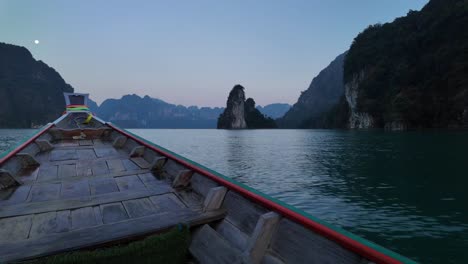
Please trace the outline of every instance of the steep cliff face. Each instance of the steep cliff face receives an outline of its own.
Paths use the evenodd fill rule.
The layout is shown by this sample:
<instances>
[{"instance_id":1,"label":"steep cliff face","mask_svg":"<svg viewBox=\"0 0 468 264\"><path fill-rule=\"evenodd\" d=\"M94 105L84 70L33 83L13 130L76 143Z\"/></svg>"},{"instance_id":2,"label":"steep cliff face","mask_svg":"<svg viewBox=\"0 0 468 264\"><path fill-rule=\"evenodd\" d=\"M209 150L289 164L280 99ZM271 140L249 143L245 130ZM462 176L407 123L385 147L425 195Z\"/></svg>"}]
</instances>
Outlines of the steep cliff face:
<instances>
[{"instance_id":1,"label":"steep cliff face","mask_svg":"<svg viewBox=\"0 0 468 264\"><path fill-rule=\"evenodd\" d=\"M223 113L219 116L217 126L218 129L242 129L275 128L277 127L275 121L261 113L255 106L255 101L251 98L245 99L244 87L240 85L235 85L229 94L227 102L227 106Z\"/></svg>"},{"instance_id":2,"label":"steep cliff face","mask_svg":"<svg viewBox=\"0 0 468 264\"><path fill-rule=\"evenodd\" d=\"M63 96L63 92L73 92L73 88L63 80L61 76L52 68L43 62L35 60L31 54L26 48L9 44L0 43L0 96L1 100L0 109L0 127L19 128L30 128L31 126L40 125L53 121L61 115L65 108L65 104Z\"/></svg>"},{"instance_id":3,"label":"steep cliff face","mask_svg":"<svg viewBox=\"0 0 468 264\"><path fill-rule=\"evenodd\" d=\"M395 130L402 130L410 128L455 128L468 127L467 117L468 105L468 0L432 0L420 11L411 11L404 17L395 19L392 23L381 24L370 26L356 37L345 59L344 70L345 93L350 113L348 121L350 128L385 128Z\"/></svg>"},{"instance_id":4,"label":"steep cliff face","mask_svg":"<svg viewBox=\"0 0 468 264\"><path fill-rule=\"evenodd\" d=\"M243 129L247 128L247 124L245 120L244 108L245 98L244 88L240 85L235 85L229 94L227 102L227 106L223 113L219 116L217 126L218 129Z\"/></svg>"},{"instance_id":5,"label":"steep cliff face","mask_svg":"<svg viewBox=\"0 0 468 264\"><path fill-rule=\"evenodd\" d=\"M281 118L278 121L279 126L285 128L290 128L307 127L312 123L319 127L326 124L321 124L323 117L331 108L337 104L344 93L343 74L343 65L346 52L337 57L313 79L307 90L301 93L297 103Z\"/></svg>"}]
</instances>

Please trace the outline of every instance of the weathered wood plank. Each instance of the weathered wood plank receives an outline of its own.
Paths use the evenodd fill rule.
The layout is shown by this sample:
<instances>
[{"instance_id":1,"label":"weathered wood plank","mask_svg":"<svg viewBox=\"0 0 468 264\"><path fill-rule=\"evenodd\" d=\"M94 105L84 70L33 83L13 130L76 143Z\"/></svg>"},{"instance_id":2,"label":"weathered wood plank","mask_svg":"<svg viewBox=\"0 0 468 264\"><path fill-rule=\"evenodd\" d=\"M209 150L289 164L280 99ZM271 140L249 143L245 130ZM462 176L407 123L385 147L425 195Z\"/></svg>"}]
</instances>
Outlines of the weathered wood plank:
<instances>
[{"instance_id":1,"label":"weathered wood plank","mask_svg":"<svg viewBox=\"0 0 468 264\"><path fill-rule=\"evenodd\" d=\"M199 263L210 264L224 264L241 263L240 258L241 252L235 248L230 245L227 241L208 225L205 225L194 233L192 241L189 248L190 253L192 254Z\"/></svg>"},{"instance_id":2,"label":"weathered wood plank","mask_svg":"<svg viewBox=\"0 0 468 264\"><path fill-rule=\"evenodd\" d=\"M224 200L223 207L227 209L228 213L227 219L236 226L243 232L247 234L247 235L251 235L255 227L260 216L268 212L268 210L250 201L238 194L232 191L228 191Z\"/></svg>"},{"instance_id":3,"label":"weathered wood plank","mask_svg":"<svg viewBox=\"0 0 468 264\"><path fill-rule=\"evenodd\" d=\"M84 179L82 180L70 182L64 182L62 183L61 194L61 198L65 198L65 199L69 198L82 197L89 196L90 194L90 189L88 181L88 179Z\"/></svg>"},{"instance_id":4,"label":"weathered wood plank","mask_svg":"<svg viewBox=\"0 0 468 264\"><path fill-rule=\"evenodd\" d=\"M92 160L96 158L97 157L95 152L94 149L90 148L88 149L77 149L77 154L79 158L79 160Z\"/></svg>"},{"instance_id":5,"label":"weathered wood plank","mask_svg":"<svg viewBox=\"0 0 468 264\"><path fill-rule=\"evenodd\" d=\"M6 189L15 187L16 186L22 185L22 182L9 171L1 169L0 170L0 191L2 191Z\"/></svg>"},{"instance_id":6,"label":"weathered wood plank","mask_svg":"<svg viewBox=\"0 0 468 264\"><path fill-rule=\"evenodd\" d=\"M262 264L284 264L284 262L276 256L273 255L268 253L269 254L265 254L262 260Z\"/></svg>"},{"instance_id":7,"label":"weathered wood plank","mask_svg":"<svg viewBox=\"0 0 468 264\"><path fill-rule=\"evenodd\" d=\"M50 153L50 161L57 161L72 160L76 160L78 159L78 155L75 149L52 149Z\"/></svg>"},{"instance_id":8,"label":"weathered wood plank","mask_svg":"<svg viewBox=\"0 0 468 264\"><path fill-rule=\"evenodd\" d=\"M31 189L31 186L26 185L22 185L14 188L10 188L6 190L2 190L0 193L0 205L4 205L20 203L26 201L27 198Z\"/></svg>"},{"instance_id":9,"label":"weathered wood plank","mask_svg":"<svg viewBox=\"0 0 468 264\"><path fill-rule=\"evenodd\" d=\"M251 237L249 238L246 249L243 253L243 255L245 262L252 263L260 263L260 262L265 254L268 246L270 242L271 238L276 230L276 226L280 219L279 215L273 212L269 212L261 216L259 219Z\"/></svg>"},{"instance_id":10,"label":"weathered wood plank","mask_svg":"<svg viewBox=\"0 0 468 264\"><path fill-rule=\"evenodd\" d=\"M116 192L99 195L95 195L78 199L67 199L47 201L43 202L25 203L1 206L0 214L0 218L39 213L51 211L57 211L97 205L102 204L122 201L135 199L164 194L160 190L148 189L144 189L131 192Z\"/></svg>"},{"instance_id":11,"label":"weathered wood plank","mask_svg":"<svg viewBox=\"0 0 468 264\"><path fill-rule=\"evenodd\" d=\"M97 225L101 225L104 224L103 221L103 219L101 211L99 204L98 206L93 206L93 208L94 212Z\"/></svg>"},{"instance_id":12,"label":"weathered wood plank","mask_svg":"<svg viewBox=\"0 0 468 264\"><path fill-rule=\"evenodd\" d=\"M135 163L128 159L125 159L121 160L123 164L123 165L127 171L140 170L140 166L139 168Z\"/></svg>"},{"instance_id":13,"label":"weathered wood plank","mask_svg":"<svg viewBox=\"0 0 468 264\"><path fill-rule=\"evenodd\" d=\"M154 196L149 197L149 198L153 204L157 212L165 212L170 211L179 210L186 207L179 199L178 197L171 193L167 194L165 194Z\"/></svg>"},{"instance_id":14,"label":"weathered wood plank","mask_svg":"<svg viewBox=\"0 0 468 264\"><path fill-rule=\"evenodd\" d=\"M41 151L48 151L53 149L55 147L49 142L51 141L47 140L36 139L35 142Z\"/></svg>"},{"instance_id":15,"label":"weathered wood plank","mask_svg":"<svg viewBox=\"0 0 468 264\"><path fill-rule=\"evenodd\" d=\"M231 223L227 220L225 219L219 223L216 227L215 230L229 242L233 246L242 251L246 248L248 237L246 234L241 231Z\"/></svg>"},{"instance_id":16,"label":"weathered wood plank","mask_svg":"<svg viewBox=\"0 0 468 264\"><path fill-rule=\"evenodd\" d=\"M123 136L118 136L114 138L113 144L112 142L113 147L118 148L122 148L125 144L127 140L127 137Z\"/></svg>"},{"instance_id":17,"label":"weathered wood plank","mask_svg":"<svg viewBox=\"0 0 468 264\"><path fill-rule=\"evenodd\" d=\"M150 167L150 163L143 158L141 157L132 157L134 158L129 159L133 162L139 167L143 169L149 169Z\"/></svg>"},{"instance_id":18,"label":"weathered wood plank","mask_svg":"<svg viewBox=\"0 0 468 264\"><path fill-rule=\"evenodd\" d=\"M144 153L145 149L145 147L143 146L136 146L131 150L130 155L130 157L142 157Z\"/></svg>"},{"instance_id":19,"label":"weathered wood plank","mask_svg":"<svg viewBox=\"0 0 468 264\"><path fill-rule=\"evenodd\" d=\"M82 146L93 146L93 141L91 140L79 140L79 145Z\"/></svg>"},{"instance_id":20,"label":"weathered wood plank","mask_svg":"<svg viewBox=\"0 0 468 264\"><path fill-rule=\"evenodd\" d=\"M164 168L165 173L169 175L169 178L173 178L178 175L179 172L187 168L184 167L184 166L170 159L165 163Z\"/></svg>"},{"instance_id":21,"label":"weathered wood plank","mask_svg":"<svg viewBox=\"0 0 468 264\"><path fill-rule=\"evenodd\" d=\"M307 262L324 263L359 263L361 258L356 254L343 248L339 245L309 230L304 227L284 218L279 221L277 230L270 245L271 249L283 259L285 263L297 263L307 261Z\"/></svg>"},{"instance_id":22,"label":"weathered wood plank","mask_svg":"<svg viewBox=\"0 0 468 264\"><path fill-rule=\"evenodd\" d=\"M190 184L193 173L193 171L189 170L181 170L174 179L172 185L172 187L177 188L182 188L187 186Z\"/></svg>"},{"instance_id":23,"label":"weathered wood plank","mask_svg":"<svg viewBox=\"0 0 468 264\"><path fill-rule=\"evenodd\" d=\"M104 160L100 160L93 162L91 166L93 167L92 168L93 175L102 175L109 174L109 172L106 161Z\"/></svg>"},{"instance_id":24,"label":"weathered wood plank","mask_svg":"<svg viewBox=\"0 0 468 264\"><path fill-rule=\"evenodd\" d=\"M120 190L120 191L133 190L141 189L145 189L145 185L143 183L137 175L133 175L129 176L124 176L115 178L115 180Z\"/></svg>"},{"instance_id":25,"label":"weathered wood plank","mask_svg":"<svg viewBox=\"0 0 468 264\"><path fill-rule=\"evenodd\" d=\"M90 179L89 182L90 187L91 195L96 195L115 192L118 192L119 190L114 178L98 178L94 179Z\"/></svg>"},{"instance_id":26,"label":"weathered wood plank","mask_svg":"<svg viewBox=\"0 0 468 264\"><path fill-rule=\"evenodd\" d=\"M97 156L98 157L110 157L119 156L119 154L114 148L110 147L95 147L94 149Z\"/></svg>"},{"instance_id":27,"label":"weathered wood plank","mask_svg":"<svg viewBox=\"0 0 468 264\"><path fill-rule=\"evenodd\" d=\"M56 228L55 232L59 233L60 232L67 232L71 230L71 222L72 220L71 215L71 211L69 210L62 210L64 211L59 211L57 212L56 223Z\"/></svg>"},{"instance_id":28,"label":"weathered wood plank","mask_svg":"<svg viewBox=\"0 0 468 264\"><path fill-rule=\"evenodd\" d=\"M79 144L77 140L69 139L63 139L61 140L57 140L54 144L55 147L74 147L79 146Z\"/></svg>"},{"instance_id":29,"label":"weathered wood plank","mask_svg":"<svg viewBox=\"0 0 468 264\"><path fill-rule=\"evenodd\" d=\"M150 187L151 186L164 184L167 185L167 183L159 180L150 172L147 173L139 174L138 175L140 179L145 185L146 187Z\"/></svg>"},{"instance_id":30,"label":"weathered wood plank","mask_svg":"<svg viewBox=\"0 0 468 264\"><path fill-rule=\"evenodd\" d=\"M46 212L48 213L43 213L34 215L32 223L32 225L29 236L31 238L35 238L35 237L47 235L55 232L57 228L57 224L56 220L57 214L56 212Z\"/></svg>"},{"instance_id":31,"label":"weathered wood plank","mask_svg":"<svg viewBox=\"0 0 468 264\"><path fill-rule=\"evenodd\" d=\"M39 167L39 169L37 179L37 181L41 181L54 180L58 178L58 166L53 166L43 165Z\"/></svg>"},{"instance_id":32,"label":"weathered wood plank","mask_svg":"<svg viewBox=\"0 0 468 264\"><path fill-rule=\"evenodd\" d=\"M33 182L37 180L38 173L39 171L39 167L34 167L36 168L25 168L21 170L18 174L18 178L24 183L22 184Z\"/></svg>"},{"instance_id":33,"label":"weathered wood plank","mask_svg":"<svg viewBox=\"0 0 468 264\"><path fill-rule=\"evenodd\" d=\"M106 161L110 172L112 173L116 172L125 171L125 167L123 165L121 160L119 159L111 159L113 160L108 160Z\"/></svg>"},{"instance_id":34,"label":"weathered wood plank","mask_svg":"<svg viewBox=\"0 0 468 264\"><path fill-rule=\"evenodd\" d=\"M100 205L100 207L102 214L102 219L104 224L107 224L122 221L129 218L122 204L123 203L118 202L116 203L112 203Z\"/></svg>"},{"instance_id":35,"label":"weathered wood plank","mask_svg":"<svg viewBox=\"0 0 468 264\"><path fill-rule=\"evenodd\" d=\"M37 144L33 142L28 145L23 149L19 152L22 153L23 153L31 155L33 157L38 153L41 151L41 150Z\"/></svg>"},{"instance_id":36,"label":"weathered wood plank","mask_svg":"<svg viewBox=\"0 0 468 264\"><path fill-rule=\"evenodd\" d=\"M143 154L143 157L146 161L151 162L152 162L155 158L160 157L162 156L158 154L154 151L148 148L146 148Z\"/></svg>"},{"instance_id":37,"label":"weathered wood plank","mask_svg":"<svg viewBox=\"0 0 468 264\"><path fill-rule=\"evenodd\" d=\"M79 208L71 211L72 225L72 229L77 229L89 227L97 225L96 219L95 218L94 211L93 207L82 207L84 208Z\"/></svg>"},{"instance_id":38,"label":"weathered wood plank","mask_svg":"<svg viewBox=\"0 0 468 264\"><path fill-rule=\"evenodd\" d=\"M124 200L123 205L124 205L126 210L131 218L141 217L156 213L156 209L151 201L147 198L143 198L141 199L137 199L125 201Z\"/></svg>"},{"instance_id":39,"label":"weathered wood plank","mask_svg":"<svg viewBox=\"0 0 468 264\"><path fill-rule=\"evenodd\" d=\"M208 178L197 173L194 173L191 180L191 186L196 192L204 197L207 195L211 188L213 188L219 186L219 184Z\"/></svg>"},{"instance_id":40,"label":"weathered wood plank","mask_svg":"<svg viewBox=\"0 0 468 264\"><path fill-rule=\"evenodd\" d=\"M13 217L0 219L0 243L7 243L25 239L28 237L30 229L32 224L32 220L33 216L31 215L27 215L23 216Z\"/></svg>"},{"instance_id":41,"label":"weathered wood plank","mask_svg":"<svg viewBox=\"0 0 468 264\"><path fill-rule=\"evenodd\" d=\"M58 166L58 178L62 178L75 177L77 176L76 164L64 164Z\"/></svg>"},{"instance_id":42,"label":"weathered wood plank","mask_svg":"<svg viewBox=\"0 0 468 264\"><path fill-rule=\"evenodd\" d=\"M62 184L43 184L39 185L35 185L31 188L29 200L32 202L46 201L58 199L60 191L61 185Z\"/></svg>"},{"instance_id":43,"label":"weathered wood plank","mask_svg":"<svg viewBox=\"0 0 468 264\"><path fill-rule=\"evenodd\" d=\"M214 210L216 210L220 208L222 204L228 188L221 186L217 187L215 187L210 190L206 196L203 203L203 207L205 211Z\"/></svg>"},{"instance_id":44,"label":"weathered wood plank","mask_svg":"<svg viewBox=\"0 0 468 264\"><path fill-rule=\"evenodd\" d=\"M188 190L182 190L177 192L176 193L176 194L185 205L186 203L187 207L189 207L195 210L203 210L203 199L200 195L195 192Z\"/></svg>"},{"instance_id":45,"label":"weathered wood plank","mask_svg":"<svg viewBox=\"0 0 468 264\"><path fill-rule=\"evenodd\" d=\"M112 241L127 240L133 238L139 238L166 230L182 222L192 226L207 223L220 219L225 216L225 211L214 211L201 214L186 210L182 210L175 213L169 214L158 214L145 217L131 219L121 222L110 224L102 225L91 228L70 231L70 232L52 234L35 239L25 240L14 243L0 244L0 262L9 262L22 260L30 258L59 253L74 249L94 247Z\"/></svg>"}]
</instances>

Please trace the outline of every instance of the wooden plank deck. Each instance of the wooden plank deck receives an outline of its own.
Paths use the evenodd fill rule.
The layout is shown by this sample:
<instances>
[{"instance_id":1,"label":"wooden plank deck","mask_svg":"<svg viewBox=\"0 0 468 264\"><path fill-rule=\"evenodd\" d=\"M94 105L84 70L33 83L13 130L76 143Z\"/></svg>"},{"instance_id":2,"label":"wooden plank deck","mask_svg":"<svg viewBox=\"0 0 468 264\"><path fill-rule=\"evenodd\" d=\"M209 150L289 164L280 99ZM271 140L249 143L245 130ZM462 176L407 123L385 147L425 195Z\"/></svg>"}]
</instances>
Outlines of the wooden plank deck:
<instances>
[{"instance_id":1,"label":"wooden plank deck","mask_svg":"<svg viewBox=\"0 0 468 264\"><path fill-rule=\"evenodd\" d=\"M221 210L203 212L201 199L187 201L184 195L173 189L169 181L157 179L149 169L149 162L142 157L131 157L128 148L114 148L111 142L97 139L91 140L63 140L51 143L51 149L36 154L40 167L28 170L22 170L19 179L26 179L20 186L0 191L0 263L25 259L81 248L89 248L117 240L125 240L137 238L167 229L179 223L202 224L225 217L225 211Z\"/></svg>"}]
</instances>

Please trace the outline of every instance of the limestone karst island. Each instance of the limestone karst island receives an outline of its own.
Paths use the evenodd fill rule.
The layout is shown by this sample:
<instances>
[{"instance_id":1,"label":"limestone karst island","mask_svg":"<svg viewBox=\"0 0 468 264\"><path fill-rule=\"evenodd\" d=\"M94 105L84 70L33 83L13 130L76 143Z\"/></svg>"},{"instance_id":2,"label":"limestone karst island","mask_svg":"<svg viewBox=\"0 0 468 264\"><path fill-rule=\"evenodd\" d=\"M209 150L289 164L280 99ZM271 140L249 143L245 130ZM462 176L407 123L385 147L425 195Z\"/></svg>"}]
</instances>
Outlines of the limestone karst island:
<instances>
[{"instance_id":1,"label":"limestone karst island","mask_svg":"<svg viewBox=\"0 0 468 264\"><path fill-rule=\"evenodd\" d=\"M329 263L359 264L434 263L468 263L468 165L466 155L468 147L468 0L356 1L266 1L77 1L32 1L0 0L0 263L59 264L97 263L244 264Z\"/></svg>"}]
</instances>

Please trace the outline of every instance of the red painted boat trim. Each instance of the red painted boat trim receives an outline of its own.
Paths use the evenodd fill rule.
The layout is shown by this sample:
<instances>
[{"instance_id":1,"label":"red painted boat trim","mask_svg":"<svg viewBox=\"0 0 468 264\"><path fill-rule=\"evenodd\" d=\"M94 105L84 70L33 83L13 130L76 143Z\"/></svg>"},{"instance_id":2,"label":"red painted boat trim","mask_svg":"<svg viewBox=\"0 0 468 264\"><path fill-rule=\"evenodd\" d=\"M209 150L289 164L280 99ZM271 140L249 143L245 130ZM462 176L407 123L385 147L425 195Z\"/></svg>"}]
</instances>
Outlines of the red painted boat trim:
<instances>
[{"instance_id":1,"label":"red painted boat trim","mask_svg":"<svg viewBox=\"0 0 468 264\"><path fill-rule=\"evenodd\" d=\"M145 146L173 160L174 160L188 168L209 178L221 184L230 189L235 191L252 200L263 205L300 224L329 239L338 243L342 246L373 262L391 264L402 263L402 262L348 237L328 227L314 221L292 210L245 189L233 183L219 177L205 170L183 160L152 145L117 127L110 123L107 123L111 128Z\"/></svg>"},{"instance_id":2,"label":"red painted boat trim","mask_svg":"<svg viewBox=\"0 0 468 264\"><path fill-rule=\"evenodd\" d=\"M13 156L15 155L23 149L32 142L36 140L37 138L43 134L50 128L55 124L52 123L50 123L43 127L41 131L33 136L16 148L9 153L7 155L0 159L0 165L1 165Z\"/></svg>"}]
</instances>

